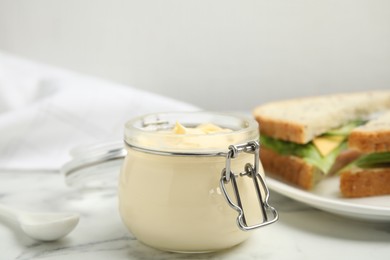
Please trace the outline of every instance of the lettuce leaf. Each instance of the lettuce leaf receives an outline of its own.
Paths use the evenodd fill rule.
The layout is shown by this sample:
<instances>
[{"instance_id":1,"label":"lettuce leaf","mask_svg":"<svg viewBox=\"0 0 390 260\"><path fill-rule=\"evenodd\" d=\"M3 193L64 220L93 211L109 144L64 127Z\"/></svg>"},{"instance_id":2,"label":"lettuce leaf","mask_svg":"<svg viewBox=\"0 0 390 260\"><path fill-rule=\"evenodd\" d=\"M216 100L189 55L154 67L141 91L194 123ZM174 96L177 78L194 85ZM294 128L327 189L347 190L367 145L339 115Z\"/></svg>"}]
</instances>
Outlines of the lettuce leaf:
<instances>
[{"instance_id":1,"label":"lettuce leaf","mask_svg":"<svg viewBox=\"0 0 390 260\"><path fill-rule=\"evenodd\" d=\"M347 124L338 128L327 131L324 135L339 135L348 136L352 130L358 126L362 125L367 121L361 120L356 120L351 122L350 122Z\"/></svg>"},{"instance_id":2,"label":"lettuce leaf","mask_svg":"<svg viewBox=\"0 0 390 260\"><path fill-rule=\"evenodd\" d=\"M291 142L275 139L267 136L261 135L260 138L260 143L265 147L274 151L279 154L284 155L293 155L301 158L307 162L315 166L319 169L326 174L330 169L334 163L337 157L341 151L347 149L347 141L345 140L336 148L330 153L326 156L322 156L318 150L312 142L305 144L299 144ZM352 130L356 127L363 124L365 122L362 120L355 120L343 126L329 131L322 135L334 135L343 136L347 137Z\"/></svg>"},{"instance_id":3,"label":"lettuce leaf","mask_svg":"<svg viewBox=\"0 0 390 260\"><path fill-rule=\"evenodd\" d=\"M342 150L346 149L347 145L346 141L343 142L327 156L323 157L317 149L312 142L305 144L298 144L291 142L279 140L264 135L260 135L260 143L265 147L274 151L279 154L284 155L293 155L301 158L307 162L315 166L325 173L329 171L338 155Z\"/></svg>"},{"instance_id":4,"label":"lettuce leaf","mask_svg":"<svg viewBox=\"0 0 390 260\"><path fill-rule=\"evenodd\" d=\"M367 154L360 157L356 160L347 166L347 168L349 168L355 166L361 168L371 168L386 167L390 167L390 152L385 152L381 153L377 153Z\"/></svg>"}]
</instances>

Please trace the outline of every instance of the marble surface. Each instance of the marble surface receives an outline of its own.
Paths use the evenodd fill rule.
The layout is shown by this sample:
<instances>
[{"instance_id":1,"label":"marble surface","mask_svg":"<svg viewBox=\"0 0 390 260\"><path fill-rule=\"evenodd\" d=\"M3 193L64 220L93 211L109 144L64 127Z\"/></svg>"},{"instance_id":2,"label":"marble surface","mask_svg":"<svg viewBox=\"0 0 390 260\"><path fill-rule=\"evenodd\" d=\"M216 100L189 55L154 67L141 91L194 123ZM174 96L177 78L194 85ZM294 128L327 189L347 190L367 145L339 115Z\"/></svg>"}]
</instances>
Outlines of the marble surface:
<instances>
[{"instance_id":1,"label":"marble surface","mask_svg":"<svg viewBox=\"0 0 390 260\"><path fill-rule=\"evenodd\" d=\"M180 254L159 251L139 243L135 237L125 229L121 222L117 209L117 201L116 190L112 188L100 188L78 189L66 186L62 175L56 172L46 172L8 171L0 170L0 203L22 209L53 211L70 211L80 213L81 217L80 222L74 231L66 237L58 241L47 243L35 241L24 236L19 229L9 222L4 220L0 220L0 259L131 259L315 259L389 259L390 253L390 223L378 223L358 221L341 217L320 211L275 193L271 193L271 204L279 210L280 219L277 223L253 232L252 237L240 245L226 251L204 254Z\"/></svg>"}]
</instances>

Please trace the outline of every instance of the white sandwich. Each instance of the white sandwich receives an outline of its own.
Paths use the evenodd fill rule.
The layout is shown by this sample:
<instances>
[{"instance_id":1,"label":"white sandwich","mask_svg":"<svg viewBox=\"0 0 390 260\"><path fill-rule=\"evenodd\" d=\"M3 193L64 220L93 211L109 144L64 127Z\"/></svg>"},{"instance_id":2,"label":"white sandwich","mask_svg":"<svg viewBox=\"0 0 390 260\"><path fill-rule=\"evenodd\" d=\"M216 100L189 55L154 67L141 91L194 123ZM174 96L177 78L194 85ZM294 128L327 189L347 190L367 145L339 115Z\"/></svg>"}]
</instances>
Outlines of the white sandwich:
<instances>
[{"instance_id":1,"label":"white sandwich","mask_svg":"<svg viewBox=\"0 0 390 260\"><path fill-rule=\"evenodd\" d=\"M265 171L287 182L305 189L311 189L318 181L329 173L338 155L347 148L347 139L352 130L363 123L374 112L390 109L390 91L373 91L369 92L350 93L304 98L282 101L277 101L262 105L254 109L253 113L260 126L261 160Z\"/></svg>"}]
</instances>

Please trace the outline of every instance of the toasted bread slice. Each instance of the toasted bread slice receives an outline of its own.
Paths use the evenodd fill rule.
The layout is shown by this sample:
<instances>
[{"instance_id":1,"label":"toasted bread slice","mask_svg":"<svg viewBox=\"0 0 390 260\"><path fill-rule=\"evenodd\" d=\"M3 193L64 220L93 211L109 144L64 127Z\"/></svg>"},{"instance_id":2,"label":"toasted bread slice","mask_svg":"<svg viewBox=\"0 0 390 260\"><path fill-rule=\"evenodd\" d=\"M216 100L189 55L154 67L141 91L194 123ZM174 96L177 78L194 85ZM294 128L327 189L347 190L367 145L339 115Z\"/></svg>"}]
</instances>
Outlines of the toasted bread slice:
<instances>
[{"instance_id":1,"label":"toasted bread slice","mask_svg":"<svg viewBox=\"0 0 390 260\"><path fill-rule=\"evenodd\" d=\"M313 165L309 164L299 157L293 156L280 155L269 149L262 147L260 151L260 159L264 168L265 172L272 175L277 178L288 183L293 184L304 189L309 190L322 178L323 178L323 174Z\"/></svg>"},{"instance_id":2,"label":"toasted bread slice","mask_svg":"<svg viewBox=\"0 0 390 260\"><path fill-rule=\"evenodd\" d=\"M370 121L366 124L362 126L355 128L351 133L348 139L348 143L349 147L357 150L361 152L368 153L385 152L390 151L390 111L389 111Z\"/></svg>"},{"instance_id":3,"label":"toasted bread slice","mask_svg":"<svg viewBox=\"0 0 390 260\"><path fill-rule=\"evenodd\" d=\"M375 169L354 169L342 172L340 178L340 190L343 196L351 198L373 196L383 195L390 194L390 168L377 168Z\"/></svg>"},{"instance_id":4,"label":"toasted bread slice","mask_svg":"<svg viewBox=\"0 0 390 260\"><path fill-rule=\"evenodd\" d=\"M317 97L311 97L273 102L262 105L254 109L253 113L260 125L261 133L274 138L297 143L302 144L309 142L315 137L324 133L330 129L339 127L348 122L363 118L376 111L382 110L390 107L390 91L374 91L370 92L347 93L343 94L328 95Z\"/></svg>"},{"instance_id":5,"label":"toasted bread slice","mask_svg":"<svg viewBox=\"0 0 390 260\"><path fill-rule=\"evenodd\" d=\"M390 167L374 168L367 168L363 169L354 167L353 168L342 171L340 177L340 190L344 197L363 197L390 194ZM361 153L371 153L390 152L390 110L365 124L354 129L349 136L348 141L349 148L360 152Z\"/></svg>"}]
</instances>

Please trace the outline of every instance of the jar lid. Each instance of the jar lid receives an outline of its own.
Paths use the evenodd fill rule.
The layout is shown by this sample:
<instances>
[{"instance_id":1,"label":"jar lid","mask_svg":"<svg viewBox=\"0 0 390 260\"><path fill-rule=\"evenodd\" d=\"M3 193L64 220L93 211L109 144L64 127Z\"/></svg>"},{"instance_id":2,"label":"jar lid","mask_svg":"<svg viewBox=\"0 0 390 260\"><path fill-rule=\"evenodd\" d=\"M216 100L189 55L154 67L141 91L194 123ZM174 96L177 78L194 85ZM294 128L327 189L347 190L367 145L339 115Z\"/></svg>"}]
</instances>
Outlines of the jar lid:
<instances>
[{"instance_id":1,"label":"jar lid","mask_svg":"<svg viewBox=\"0 0 390 260\"><path fill-rule=\"evenodd\" d=\"M64 175L66 184L70 186L81 187L90 187L94 188L107 187L116 187L120 168L123 160L126 155L123 142L111 142L107 143L103 143L78 147L71 150L70 153L72 160L62 166L60 171Z\"/></svg>"}]
</instances>

